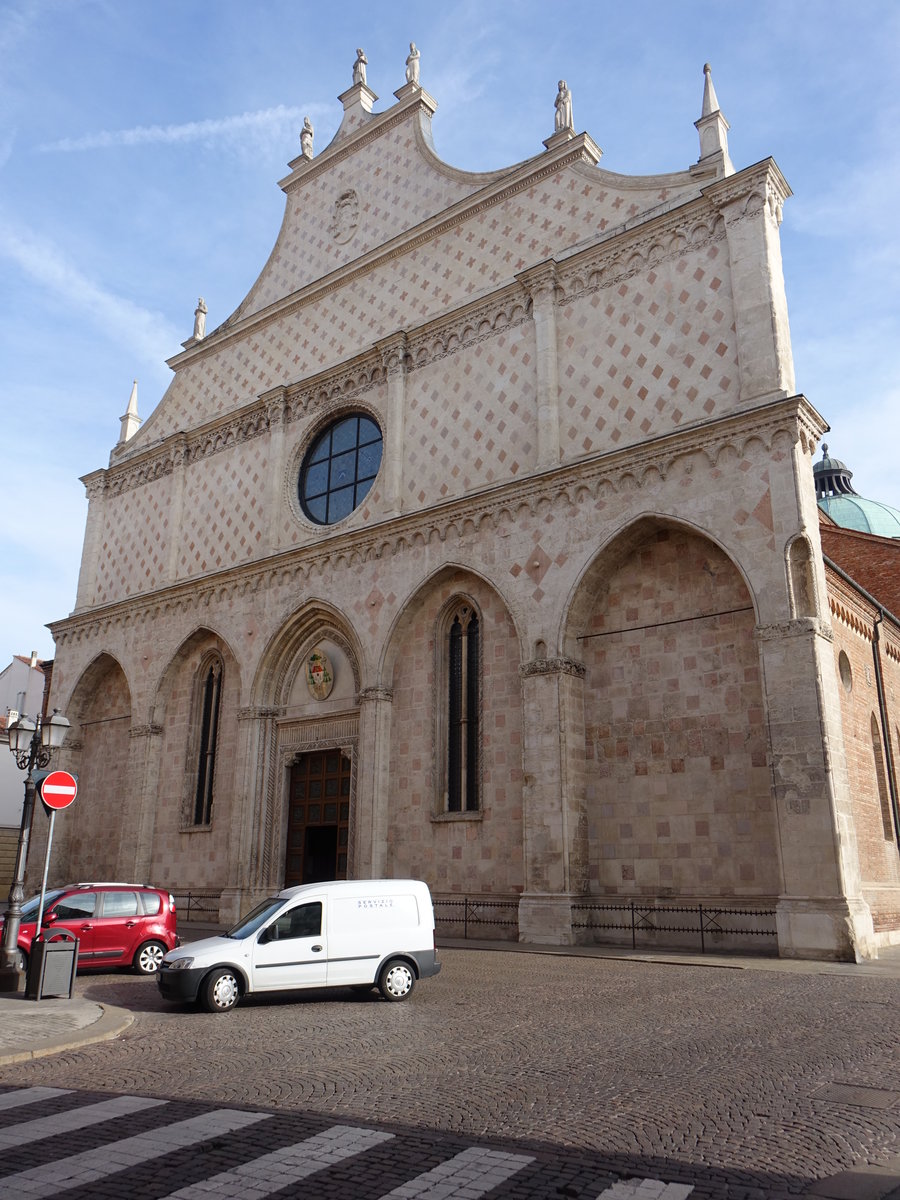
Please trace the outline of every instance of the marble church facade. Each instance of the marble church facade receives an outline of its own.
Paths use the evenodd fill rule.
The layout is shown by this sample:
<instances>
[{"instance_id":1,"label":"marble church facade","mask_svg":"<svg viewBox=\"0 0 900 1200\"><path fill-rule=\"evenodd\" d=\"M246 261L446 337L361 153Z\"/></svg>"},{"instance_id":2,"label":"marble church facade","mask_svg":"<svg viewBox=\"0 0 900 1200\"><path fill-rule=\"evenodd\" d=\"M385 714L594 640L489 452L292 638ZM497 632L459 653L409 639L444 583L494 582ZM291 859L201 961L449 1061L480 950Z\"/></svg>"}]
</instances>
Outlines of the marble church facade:
<instances>
[{"instance_id":1,"label":"marble church facade","mask_svg":"<svg viewBox=\"0 0 900 1200\"><path fill-rule=\"evenodd\" d=\"M165 395L143 425L131 404L108 466L86 477L89 511L75 612L55 624L54 700L74 726L59 764L80 774L81 820L58 827L54 869L66 877L145 879L176 889L213 889L227 921L268 891L315 877L413 875L436 894L513 899L522 941L575 942L573 905L595 897L775 908L781 955L848 958L871 957L900 925L896 815L877 805L877 768L847 733L867 720L848 714L836 640L852 632L856 601L831 606L810 462L826 423L795 386L779 240L787 183L772 159L735 171L710 74L706 71L698 161L679 173L631 178L604 170L593 138L574 132L567 95L541 153L504 170L472 175L441 162L430 138L435 102L419 82L416 70L382 112L358 62L335 139L316 154L310 125L285 179L285 221L256 285L230 319L207 333L203 304ZM898 629L885 621L881 641L888 695L900 681Z\"/></svg>"}]
</instances>

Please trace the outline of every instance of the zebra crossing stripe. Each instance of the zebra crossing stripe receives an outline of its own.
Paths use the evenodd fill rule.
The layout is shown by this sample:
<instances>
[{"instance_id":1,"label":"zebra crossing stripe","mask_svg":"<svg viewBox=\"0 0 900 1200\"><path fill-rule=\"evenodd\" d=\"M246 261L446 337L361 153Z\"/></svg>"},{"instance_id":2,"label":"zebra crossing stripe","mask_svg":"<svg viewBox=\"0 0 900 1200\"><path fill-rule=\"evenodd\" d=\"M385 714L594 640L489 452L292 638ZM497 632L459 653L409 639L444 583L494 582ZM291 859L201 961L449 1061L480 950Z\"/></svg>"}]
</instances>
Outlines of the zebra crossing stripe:
<instances>
[{"instance_id":1,"label":"zebra crossing stripe","mask_svg":"<svg viewBox=\"0 0 900 1200\"><path fill-rule=\"evenodd\" d=\"M71 1094L72 1089L64 1089L49 1087L31 1087L0 1094L0 1112L61 1096Z\"/></svg>"},{"instance_id":2,"label":"zebra crossing stripe","mask_svg":"<svg viewBox=\"0 0 900 1200\"><path fill-rule=\"evenodd\" d=\"M269 1114L220 1109L200 1116L166 1126L11 1175L0 1179L0 1200L45 1200L67 1189L86 1185L108 1176L215 1137L233 1132L263 1120L271 1119Z\"/></svg>"},{"instance_id":3,"label":"zebra crossing stripe","mask_svg":"<svg viewBox=\"0 0 900 1200\"><path fill-rule=\"evenodd\" d=\"M380 1200L414 1200L419 1197L434 1196L446 1200L476 1200L504 1182L533 1161L533 1157L500 1152L473 1146L423 1174L399 1186L384 1196Z\"/></svg>"},{"instance_id":4,"label":"zebra crossing stripe","mask_svg":"<svg viewBox=\"0 0 900 1200\"><path fill-rule=\"evenodd\" d=\"M393 1138L390 1133L337 1125L307 1139L264 1155L239 1166L173 1192L161 1200L209 1200L213 1196L218 1200L237 1200L252 1195L253 1200L259 1200L317 1172Z\"/></svg>"},{"instance_id":5,"label":"zebra crossing stripe","mask_svg":"<svg viewBox=\"0 0 900 1200\"><path fill-rule=\"evenodd\" d=\"M0 1130L0 1150L21 1146L50 1137L70 1133L112 1119L166 1104L166 1101L129 1096L122 1096L13 1125Z\"/></svg>"},{"instance_id":6,"label":"zebra crossing stripe","mask_svg":"<svg viewBox=\"0 0 900 1200\"><path fill-rule=\"evenodd\" d=\"M598 1195L597 1200L685 1200L694 1189L691 1185L668 1183L647 1178L618 1181Z\"/></svg>"}]
</instances>

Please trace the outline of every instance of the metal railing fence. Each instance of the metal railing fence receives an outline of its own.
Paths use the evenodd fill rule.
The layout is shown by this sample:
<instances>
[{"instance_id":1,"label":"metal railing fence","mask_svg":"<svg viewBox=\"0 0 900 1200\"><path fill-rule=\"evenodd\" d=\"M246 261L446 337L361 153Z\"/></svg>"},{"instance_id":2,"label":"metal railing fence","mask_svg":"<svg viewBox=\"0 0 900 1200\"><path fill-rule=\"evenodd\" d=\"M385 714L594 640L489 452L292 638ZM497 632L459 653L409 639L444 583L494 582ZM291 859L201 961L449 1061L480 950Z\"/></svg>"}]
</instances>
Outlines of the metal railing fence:
<instances>
[{"instance_id":1,"label":"metal railing fence","mask_svg":"<svg viewBox=\"0 0 900 1200\"><path fill-rule=\"evenodd\" d=\"M707 904L677 905L623 901L617 902L583 901L571 905L572 925L578 944L630 944L633 950L647 944L698 947L702 953L739 948L743 939L749 939L756 953L777 952L777 934L774 909ZM518 898L494 899L434 896L436 931L445 936L461 936L466 939L518 940Z\"/></svg>"},{"instance_id":2,"label":"metal railing fence","mask_svg":"<svg viewBox=\"0 0 900 1200\"><path fill-rule=\"evenodd\" d=\"M706 953L712 943L713 949L723 949L725 943L731 944L735 939L750 938L770 939L774 951L777 934L774 909L762 908L726 907L715 904L686 906L649 904L631 901L618 903L587 902L572 904L572 928L587 933L616 933L625 935L624 940L630 939L632 949L637 949L639 939L656 941L656 935L686 935L699 941L701 953Z\"/></svg>"},{"instance_id":3,"label":"metal railing fence","mask_svg":"<svg viewBox=\"0 0 900 1200\"><path fill-rule=\"evenodd\" d=\"M219 912L220 890L205 890L201 889L181 890L172 888L171 892L175 899L176 913L179 919L184 921L213 919L217 921Z\"/></svg>"},{"instance_id":4,"label":"metal railing fence","mask_svg":"<svg viewBox=\"0 0 900 1200\"><path fill-rule=\"evenodd\" d=\"M459 936L460 929L463 938L485 938L518 941L518 899L480 899L467 897L451 898L434 897L434 906L436 927L447 936Z\"/></svg>"}]
</instances>

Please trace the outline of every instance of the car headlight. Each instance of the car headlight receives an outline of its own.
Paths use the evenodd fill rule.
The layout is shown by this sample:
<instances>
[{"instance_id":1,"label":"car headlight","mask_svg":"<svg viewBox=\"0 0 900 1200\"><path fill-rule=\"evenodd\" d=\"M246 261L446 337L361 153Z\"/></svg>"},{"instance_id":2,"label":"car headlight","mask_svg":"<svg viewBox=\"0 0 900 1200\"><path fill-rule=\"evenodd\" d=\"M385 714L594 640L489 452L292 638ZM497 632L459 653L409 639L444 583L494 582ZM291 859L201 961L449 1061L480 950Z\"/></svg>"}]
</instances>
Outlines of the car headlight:
<instances>
[{"instance_id":1,"label":"car headlight","mask_svg":"<svg viewBox=\"0 0 900 1200\"><path fill-rule=\"evenodd\" d=\"M170 970L182 970L191 967L194 961L192 957L181 957L173 960L163 959L163 966Z\"/></svg>"}]
</instances>

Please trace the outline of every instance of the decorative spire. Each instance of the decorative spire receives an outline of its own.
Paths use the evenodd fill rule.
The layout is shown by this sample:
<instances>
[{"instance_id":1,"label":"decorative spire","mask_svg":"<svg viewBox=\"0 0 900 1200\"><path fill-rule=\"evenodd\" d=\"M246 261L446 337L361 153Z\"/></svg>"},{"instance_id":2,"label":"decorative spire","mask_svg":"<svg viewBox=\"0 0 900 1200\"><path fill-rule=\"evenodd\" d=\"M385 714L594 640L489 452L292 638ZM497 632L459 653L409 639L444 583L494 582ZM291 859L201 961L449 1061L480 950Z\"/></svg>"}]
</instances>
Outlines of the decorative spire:
<instances>
[{"instance_id":1,"label":"decorative spire","mask_svg":"<svg viewBox=\"0 0 900 1200\"><path fill-rule=\"evenodd\" d=\"M138 389L137 380L134 380L126 413L120 418L121 424L120 436L118 442L119 446L128 441L136 432L142 422L138 414L137 399L137 393Z\"/></svg>"},{"instance_id":2,"label":"decorative spire","mask_svg":"<svg viewBox=\"0 0 900 1200\"><path fill-rule=\"evenodd\" d=\"M707 117L719 111L719 104L712 79L710 63L706 63L703 68L705 80L701 117Z\"/></svg>"},{"instance_id":3,"label":"decorative spire","mask_svg":"<svg viewBox=\"0 0 900 1200\"><path fill-rule=\"evenodd\" d=\"M726 176L735 172L728 153L727 133L730 127L721 111L712 78L710 63L705 63L704 68L704 87L701 117L694 123L700 135L700 157L697 164L702 168L714 168L718 176Z\"/></svg>"}]
</instances>

